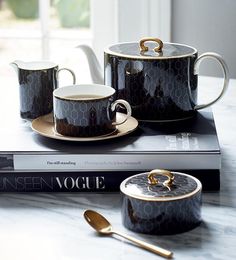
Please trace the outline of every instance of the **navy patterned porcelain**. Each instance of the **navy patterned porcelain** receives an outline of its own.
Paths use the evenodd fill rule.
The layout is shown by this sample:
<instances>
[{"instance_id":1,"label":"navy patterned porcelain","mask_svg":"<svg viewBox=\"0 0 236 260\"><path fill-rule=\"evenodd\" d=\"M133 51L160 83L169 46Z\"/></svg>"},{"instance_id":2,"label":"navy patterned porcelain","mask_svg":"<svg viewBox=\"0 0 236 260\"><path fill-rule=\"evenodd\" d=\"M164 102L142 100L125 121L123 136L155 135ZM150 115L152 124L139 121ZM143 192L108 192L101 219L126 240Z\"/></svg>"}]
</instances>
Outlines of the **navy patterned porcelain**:
<instances>
[{"instance_id":1,"label":"navy patterned porcelain","mask_svg":"<svg viewBox=\"0 0 236 260\"><path fill-rule=\"evenodd\" d=\"M23 119L28 119L30 120L49 113L53 111L53 97L52 93L58 86L58 75L59 71L64 70L68 70L72 74L73 78L73 84L75 84L75 77L74 73L70 69L64 68L59 69L55 63L47 61L24 62L20 61L15 61L10 65L13 65L17 71L20 90L20 114Z\"/></svg>"},{"instance_id":2,"label":"navy patterned porcelain","mask_svg":"<svg viewBox=\"0 0 236 260\"><path fill-rule=\"evenodd\" d=\"M225 91L229 81L228 74L228 68L221 56L215 53L206 53L198 57L197 49L186 45L171 43L162 43L162 41L156 38L143 39L139 42L122 43L110 46L104 51L104 64L105 84L114 88L117 94L116 98L121 98L126 100L130 103L133 112L133 116L140 120L155 121L169 121L186 119L193 116L197 110L211 105L219 99ZM197 75L199 65L204 58L212 58L218 61L222 67L224 75L223 89L219 96L214 100L206 104L198 105L197 100L198 77Z\"/></svg>"},{"instance_id":3,"label":"navy patterned porcelain","mask_svg":"<svg viewBox=\"0 0 236 260\"><path fill-rule=\"evenodd\" d=\"M131 115L131 109L129 104L124 100L118 100L114 101L115 90L109 86L92 84L90 85L75 85L58 88L53 92L54 106L53 104L54 112L54 120L56 132L64 136L79 137L91 137L108 135L116 131L116 126L125 122ZM116 107L118 104L125 108L127 115L122 122L116 122Z\"/></svg>"},{"instance_id":4,"label":"navy patterned porcelain","mask_svg":"<svg viewBox=\"0 0 236 260\"><path fill-rule=\"evenodd\" d=\"M164 170L154 170L149 173L141 173L128 178L122 182L120 188L123 196L122 205L122 220L125 227L133 231L148 234L174 234L184 232L193 229L201 223L201 194L202 186L199 180L187 174L175 172L171 172Z\"/></svg>"}]
</instances>

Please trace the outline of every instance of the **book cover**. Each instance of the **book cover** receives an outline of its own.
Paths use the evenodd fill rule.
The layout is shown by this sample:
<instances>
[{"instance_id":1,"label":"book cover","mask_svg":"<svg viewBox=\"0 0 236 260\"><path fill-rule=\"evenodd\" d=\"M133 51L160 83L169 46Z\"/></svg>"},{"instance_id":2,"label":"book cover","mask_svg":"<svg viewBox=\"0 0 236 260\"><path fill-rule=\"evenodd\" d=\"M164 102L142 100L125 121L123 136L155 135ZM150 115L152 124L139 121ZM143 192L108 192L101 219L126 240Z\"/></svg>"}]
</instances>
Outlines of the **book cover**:
<instances>
[{"instance_id":1,"label":"book cover","mask_svg":"<svg viewBox=\"0 0 236 260\"><path fill-rule=\"evenodd\" d=\"M159 124L155 123L141 123L138 129L131 134L120 138L104 141L86 143L80 142L70 142L55 140L40 136L32 131L28 125L23 123L20 119L11 121L12 126L7 129L1 127L0 134L0 171L23 171L62 172L111 171L146 171L155 168L160 168L190 170L209 170L220 169L221 160L219 144L212 112L204 110L198 113L194 118L180 122Z\"/></svg>"},{"instance_id":2,"label":"book cover","mask_svg":"<svg viewBox=\"0 0 236 260\"><path fill-rule=\"evenodd\" d=\"M204 110L199 113L192 119L180 122L167 124L141 123L138 129L130 135L117 139L93 143L71 142L49 139L33 132L30 127L19 118L8 121L7 128L3 126L0 130L0 192L6 192L118 192L120 184L124 179L134 174L151 170L155 168L163 168L188 173L198 178L202 182L204 190L211 191L219 190L220 184L220 167L221 161L220 148L217 136L216 129L212 112Z\"/></svg>"}]
</instances>

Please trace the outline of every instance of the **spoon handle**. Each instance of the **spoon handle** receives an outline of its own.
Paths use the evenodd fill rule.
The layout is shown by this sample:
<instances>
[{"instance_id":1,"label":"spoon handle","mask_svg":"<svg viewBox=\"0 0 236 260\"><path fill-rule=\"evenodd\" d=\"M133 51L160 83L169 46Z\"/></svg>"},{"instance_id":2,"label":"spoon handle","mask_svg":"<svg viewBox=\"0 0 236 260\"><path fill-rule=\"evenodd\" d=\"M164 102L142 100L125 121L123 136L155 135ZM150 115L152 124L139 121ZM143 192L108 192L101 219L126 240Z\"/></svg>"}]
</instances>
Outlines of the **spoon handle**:
<instances>
[{"instance_id":1,"label":"spoon handle","mask_svg":"<svg viewBox=\"0 0 236 260\"><path fill-rule=\"evenodd\" d=\"M146 242L140 240L130 236L126 234L121 233L116 231L111 232L115 234L116 234L130 241L131 241L136 244L142 248L143 248L157 254L166 258L172 258L173 254L171 251L167 250L157 246L155 246Z\"/></svg>"}]
</instances>

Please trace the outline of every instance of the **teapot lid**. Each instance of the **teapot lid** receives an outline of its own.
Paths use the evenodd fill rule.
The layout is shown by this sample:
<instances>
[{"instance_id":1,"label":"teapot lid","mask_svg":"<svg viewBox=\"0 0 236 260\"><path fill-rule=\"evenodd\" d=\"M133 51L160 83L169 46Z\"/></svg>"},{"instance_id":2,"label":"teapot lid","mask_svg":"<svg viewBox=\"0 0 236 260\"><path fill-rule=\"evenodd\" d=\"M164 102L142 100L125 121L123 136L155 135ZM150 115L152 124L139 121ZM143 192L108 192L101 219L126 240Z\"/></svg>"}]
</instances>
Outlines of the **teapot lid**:
<instances>
[{"instance_id":1,"label":"teapot lid","mask_svg":"<svg viewBox=\"0 0 236 260\"><path fill-rule=\"evenodd\" d=\"M190 46L182 44L162 42L159 38L144 38L137 42L131 42L121 43L108 47L105 52L112 55L126 58L137 59L159 59L178 58L187 57L197 53L196 49Z\"/></svg>"},{"instance_id":2,"label":"teapot lid","mask_svg":"<svg viewBox=\"0 0 236 260\"><path fill-rule=\"evenodd\" d=\"M167 201L187 198L195 194L201 190L202 186L200 181L196 178L187 174L176 172L172 172L165 170L160 169L156 169L149 172L147 172L135 175L128 178L123 181L120 186L120 189L122 193L131 197L143 200L154 201Z\"/></svg>"}]
</instances>

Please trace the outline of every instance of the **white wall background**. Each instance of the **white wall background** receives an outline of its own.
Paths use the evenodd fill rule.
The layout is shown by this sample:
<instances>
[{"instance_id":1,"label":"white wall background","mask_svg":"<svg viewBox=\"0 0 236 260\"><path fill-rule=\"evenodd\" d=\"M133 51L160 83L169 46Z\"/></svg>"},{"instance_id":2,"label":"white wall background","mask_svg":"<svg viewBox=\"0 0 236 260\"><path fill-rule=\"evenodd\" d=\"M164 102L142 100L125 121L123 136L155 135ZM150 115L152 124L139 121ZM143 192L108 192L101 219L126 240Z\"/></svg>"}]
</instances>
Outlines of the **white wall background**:
<instances>
[{"instance_id":1,"label":"white wall background","mask_svg":"<svg viewBox=\"0 0 236 260\"><path fill-rule=\"evenodd\" d=\"M108 45L115 44L119 42L135 41L137 42L144 37L158 37L165 41L170 41L170 35L171 10L170 6L171 0L98 0L91 0L92 6L92 21L91 21L94 38L93 47L100 61L103 61L103 49Z\"/></svg>"},{"instance_id":2,"label":"white wall background","mask_svg":"<svg viewBox=\"0 0 236 260\"><path fill-rule=\"evenodd\" d=\"M92 11L93 15L96 19L92 20L92 24L94 35L94 42L93 46L102 64L103 58L103 49L108 45L126 41L138 41L143 37L147 36L160 38L164 41L169 41L187 44L197 48L200 54L207 51L216 52L222 55L226 61L229 67L231 77L236 79L236 0L98 0L91 0L92 4ZM205 75L222 77L222 73L220 67L215 61L208 59L201 64L200 71L200 75Z\"/></svg>"},{"instance_id":3,"label":"white wall background","mask_svg":"<svg viewBox=\"0 0 236 260\"><path fill-rule=\"evenodd\" d=\"M185 43L193 46L198 49L200 54L207 51L213 51L222 55L228 64L231 78L236 78L236 0L172 0L172 5L171 40L174 42ZM222 76L221 70L218 67L214 62L209 60L210 61L204 61L200 69L201 74L213 76Z\"/></svg>"}]
</instances>

